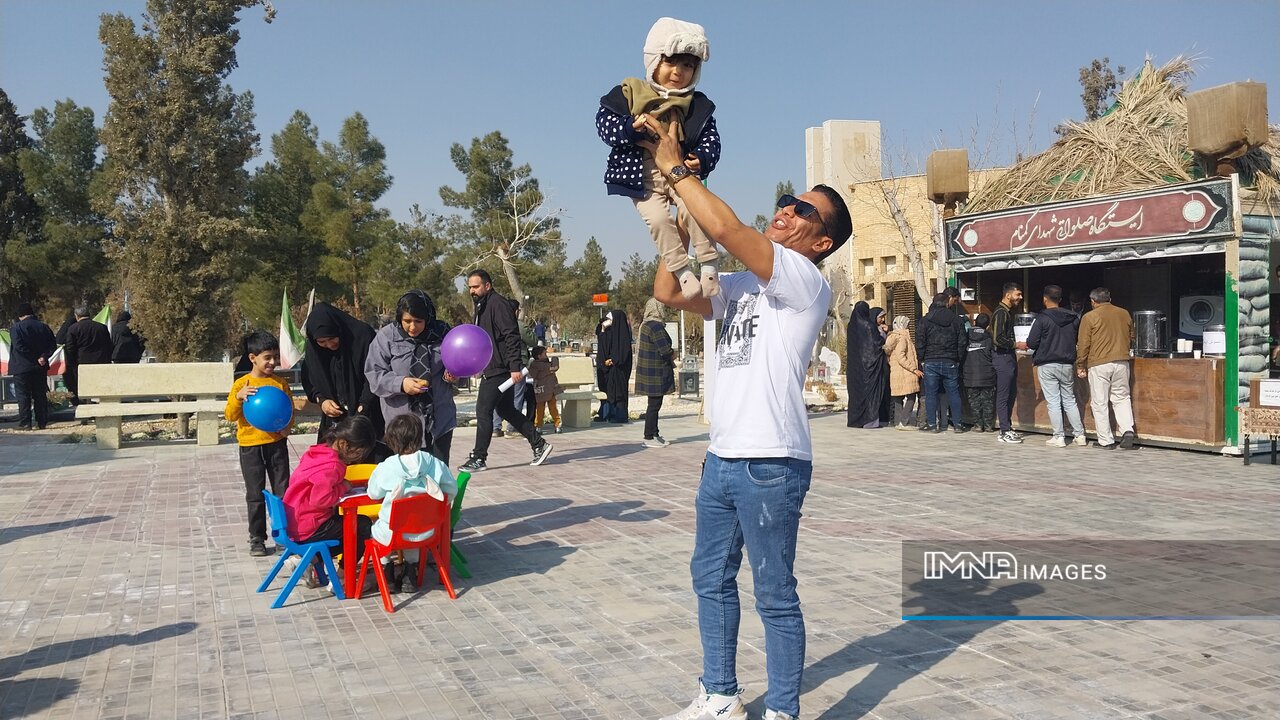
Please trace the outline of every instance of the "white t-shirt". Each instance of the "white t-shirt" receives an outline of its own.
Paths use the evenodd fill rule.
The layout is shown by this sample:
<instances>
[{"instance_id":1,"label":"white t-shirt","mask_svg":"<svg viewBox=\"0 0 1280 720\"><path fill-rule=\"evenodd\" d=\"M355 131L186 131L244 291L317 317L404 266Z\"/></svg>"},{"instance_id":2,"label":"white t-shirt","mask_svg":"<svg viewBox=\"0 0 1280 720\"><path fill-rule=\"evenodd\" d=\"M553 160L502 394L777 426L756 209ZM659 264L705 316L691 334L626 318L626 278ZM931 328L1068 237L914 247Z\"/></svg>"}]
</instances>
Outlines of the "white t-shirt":
<instances>
[{"instance_id":1,"label":"white t-shirt","mask_svg":"<svg viewBox=\"0 0 1280 720\"><path fill-rule=\"evenodd\" d=\"M718 369L711 400L710 452L724 458L789 457L812 461L811 438L803 392L805 374L817 336L824 323L831 300L831 288L812 261L794 251L775 245L773 270L769 285L762 285L758 277L749 271L721 275L721 293L711 299L714 317L724 320L717 344Z\"/></svg>"}]
</instances>

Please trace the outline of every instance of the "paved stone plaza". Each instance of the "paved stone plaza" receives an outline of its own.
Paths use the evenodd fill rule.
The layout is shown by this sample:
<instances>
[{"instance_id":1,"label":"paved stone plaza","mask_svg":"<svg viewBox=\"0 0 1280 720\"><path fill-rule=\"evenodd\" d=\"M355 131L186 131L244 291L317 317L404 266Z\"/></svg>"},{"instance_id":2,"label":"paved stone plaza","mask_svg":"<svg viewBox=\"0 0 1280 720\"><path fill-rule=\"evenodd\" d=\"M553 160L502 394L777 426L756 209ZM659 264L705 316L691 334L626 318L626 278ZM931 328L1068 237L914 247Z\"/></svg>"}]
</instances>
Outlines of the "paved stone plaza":
<instances>
[{"instance_id":1,"label":"paved stone plaza","mask_svg":"<svg viewBox=\"0 0 1280 720\"><path fill-rule=\"evenodd\" d=\"M495 439L489 469L471 482L458 538L475 574L454 602L433 582L388 616L375 595L341 603L322 590L297 589L284 609L269 610L272 595L253 592L274 560L247 555L242 481L233 444L151 443L102 452L90 444L56 444L57 435L0 435L0 718L608 718L653 720L689 702L701 667L688 565L693 531L692 501L707 432L685 403L682 415L663 419L668 449L644 449L639 423L565 432L546 466L529 469L525 442ZM1280 715L1280 621L982 622L902 623L899 585L900 540L946 538L1259 539L1280 537L1280 468L1211 455L1150 449L1130 453L1048 448L1035 436L1021 446L998 445L994 436L848 430L843 415L812 419L818 458L801 528L797 566L809 637L802 706L804 718L1273 718ZM745 597L738 671L753 718L761 714L765 680L761 626ZM465 428L453 440L454 463L466 456L474 432ZM291 442L295 460L314 436L297 436ZM742 593L752 592L744 567Z\"/></svg>"}]
</instances>

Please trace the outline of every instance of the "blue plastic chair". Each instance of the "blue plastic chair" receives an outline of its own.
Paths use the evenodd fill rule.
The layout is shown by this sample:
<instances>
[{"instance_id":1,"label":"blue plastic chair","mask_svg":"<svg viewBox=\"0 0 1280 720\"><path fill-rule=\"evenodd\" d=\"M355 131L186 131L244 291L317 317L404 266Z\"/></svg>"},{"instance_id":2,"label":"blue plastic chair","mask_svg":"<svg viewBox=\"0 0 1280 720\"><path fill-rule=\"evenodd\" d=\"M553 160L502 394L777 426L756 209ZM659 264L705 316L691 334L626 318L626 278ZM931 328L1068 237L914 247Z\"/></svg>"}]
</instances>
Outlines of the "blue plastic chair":
<instances>
[{"instance_id":1,"label":"blue plastic chair","mask_svg":"<svg viewBox=\"0 0 1280 720\"><path fill-rule=\"evenodd\" d=\"M323 561L324 570L332 581L335 596L340 600L346 600L339 575L335 570L330 549L340 544L341 540L332 540L309 543L299 543L290 539L287 530L288 522L283 501L268 490L263 491L270 522L270 534L277 546L284 548L284 552L261 584L257 589L258 593L266 591L291 555L298 555L301 560L271 606L272 610L281 607L311 564L314 557L319 555Z\"/></svg>"}]
</instances>

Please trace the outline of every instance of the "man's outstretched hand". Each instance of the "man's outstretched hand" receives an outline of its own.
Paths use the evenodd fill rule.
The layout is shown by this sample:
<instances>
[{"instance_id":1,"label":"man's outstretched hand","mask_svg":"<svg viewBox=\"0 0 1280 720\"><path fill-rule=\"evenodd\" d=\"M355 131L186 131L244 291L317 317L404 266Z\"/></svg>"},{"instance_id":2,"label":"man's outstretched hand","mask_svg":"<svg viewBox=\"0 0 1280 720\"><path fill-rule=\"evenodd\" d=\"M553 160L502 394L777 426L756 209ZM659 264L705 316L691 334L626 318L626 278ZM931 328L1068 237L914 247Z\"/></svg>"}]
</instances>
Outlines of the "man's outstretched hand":
<instances>
[{"instance_id":1,"label":"man's outstretched hand","mask_svg":"<svg viewBox=\"0 0 1280 720\"><path fill-rule=\"evenodd\" d=\"M645 126L658 140L641 140L636 143L649 151L653 157L657 168L665 174L673 167L683 164L685 160L683 151L678 138L678 123L673 121L666 128L657 120L650 116L645 116Z\"/></svg>"}]
</instances>

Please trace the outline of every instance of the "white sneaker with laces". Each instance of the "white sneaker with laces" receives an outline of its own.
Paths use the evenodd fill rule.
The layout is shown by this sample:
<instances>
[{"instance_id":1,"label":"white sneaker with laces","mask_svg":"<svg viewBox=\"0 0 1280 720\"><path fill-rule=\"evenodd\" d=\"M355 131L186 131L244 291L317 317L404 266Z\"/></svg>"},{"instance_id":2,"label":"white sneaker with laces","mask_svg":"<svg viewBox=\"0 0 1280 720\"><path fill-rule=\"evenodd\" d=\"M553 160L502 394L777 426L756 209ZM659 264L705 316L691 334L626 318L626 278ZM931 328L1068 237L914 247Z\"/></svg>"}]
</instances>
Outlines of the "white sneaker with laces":
<instances>
[{"instance_id":1,"label":"white sneaker with laces","mask_svg":"<svg viewBox=\"0 0 1280 720\"><path fill-rule=\"evenodd\" d=\"M1056 436L1046 440L1046 444L1053 447L1065 448L1068 444L1064 436Z\"/></svg>"},{"instance_id":2,"label":"white sneaker with laces","mask_svg":"<svg viewBox=\"0 0 1280 720\"><path fill-rule=\"evenodd\" d=\"M1084 434L1080 434L1075 436L1072 442L1073 445L1082 447L1087 446L1088 442Z\"/></svg>"},{"instance_id":3,"label":"white sneaker with laces","mask_svg":"<svg viewBox=\"0 0 1280 720\"><path fill-rule=\"evenodd\" d=\"M998 442L1010 444L1021 444L1023 441L1021 437L1011 431L1003 433L998 436Z\"/></svg>"},{"instance_id":4,"label":"white sneaker with laces","mask_svg":"<svg viewBox=\"0 0 1280 720\"><path fill-rule=\"evenodd\" d=\"M663 447L670 445L670 442L668 441L659 434L655 434L654 439L656 441Z\"/></svg>"},{"instance_id":5,"label":"white sneaker with laces","mask_svg":"<svg viewBox=\"0 0 1280 720\"><path fill-rule=\"evenodd\" d=\"M647 448L661 448L665 446L656 438L645 438L643 442L643 446Z\"/></svg>"},{"instance_id":6,"label":"white sneaker with laces","mask_svg":"<svg viewBox=\"0 0 1280 720\"><path fill-rule=\"evenodd\" d=\"M741 689L733 695L723 695L706 692L700 685L701 692L690 705L678 713L664 717L662 720L747 720L747 711L740 699Z\"/></svg>"}]
</instances>

